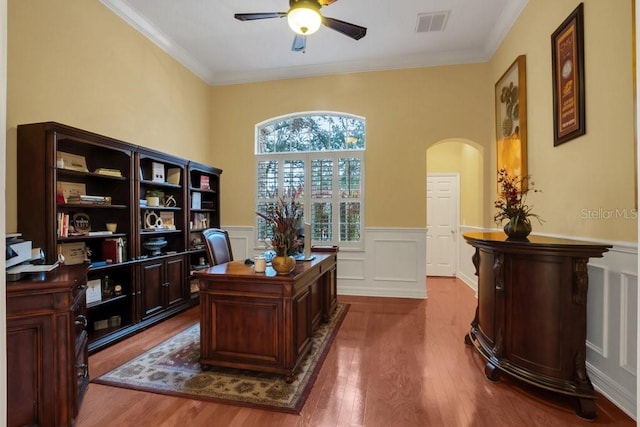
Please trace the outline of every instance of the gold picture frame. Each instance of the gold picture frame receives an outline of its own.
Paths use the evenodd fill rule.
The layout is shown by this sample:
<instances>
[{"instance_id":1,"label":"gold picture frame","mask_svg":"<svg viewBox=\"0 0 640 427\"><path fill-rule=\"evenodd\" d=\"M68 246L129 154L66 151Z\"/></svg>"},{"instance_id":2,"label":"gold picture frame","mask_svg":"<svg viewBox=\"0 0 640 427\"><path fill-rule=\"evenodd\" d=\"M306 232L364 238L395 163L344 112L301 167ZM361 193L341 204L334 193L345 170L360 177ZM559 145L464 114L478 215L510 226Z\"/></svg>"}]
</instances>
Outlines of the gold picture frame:
<instances>
[{"instance_id":1,"label":"gold picture frame","mask_svg":"<svg viewBox=\"0 0 640 427\"><path fill-rule=\"evenodd\" d=\"M495 84L495 94L497 170L504 168L510 176L526 177L528 173L527 166L527 113L526 90L526 56L520 54L507 70Z\"/></svg>"}]
</instances>

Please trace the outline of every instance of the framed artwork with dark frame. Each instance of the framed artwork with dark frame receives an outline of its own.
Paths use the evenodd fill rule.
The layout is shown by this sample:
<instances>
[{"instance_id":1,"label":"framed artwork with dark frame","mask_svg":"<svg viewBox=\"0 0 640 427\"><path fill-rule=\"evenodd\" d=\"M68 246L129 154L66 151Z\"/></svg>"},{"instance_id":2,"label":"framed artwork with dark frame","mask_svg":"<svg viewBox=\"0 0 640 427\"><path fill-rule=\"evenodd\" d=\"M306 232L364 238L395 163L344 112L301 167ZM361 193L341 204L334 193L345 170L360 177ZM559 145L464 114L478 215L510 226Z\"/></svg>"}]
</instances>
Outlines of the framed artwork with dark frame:
<instances>
[{"instance_id":1,"label":"framed artwork with dark frame","mask_svg":"<svg viewBox=\"0 0 640 427\"><path fill-rule=\"evenodd\" d=\"M554 136L554 147L586 133L585 112L584 46L583 2L575 9L551 35L552 49Z\"/></svg>"},{"instance_id":2,"label":"framed artwork with dark frame","mask_svg":"<svg viewBox=\"0 0 640 427\"><path fill-rule=\"evenodd\" d=\"M504 168L509 175L523 177L527 175L527 116L526 93L526 56L520 54L498 81L495 86L496 136L497 170Z\"/></svg>"}]
</instances>

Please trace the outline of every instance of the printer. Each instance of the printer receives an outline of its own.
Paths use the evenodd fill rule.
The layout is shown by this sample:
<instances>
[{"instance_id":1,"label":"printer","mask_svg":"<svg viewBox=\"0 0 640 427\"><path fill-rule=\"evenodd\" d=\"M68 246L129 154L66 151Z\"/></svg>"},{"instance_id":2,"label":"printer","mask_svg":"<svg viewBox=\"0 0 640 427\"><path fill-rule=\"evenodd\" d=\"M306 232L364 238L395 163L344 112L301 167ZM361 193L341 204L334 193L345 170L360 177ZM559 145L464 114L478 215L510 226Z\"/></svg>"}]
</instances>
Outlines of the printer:
<instances>
[{"instance_id":1,"label":"printer","mask_svg":"<svg viewBox=\"0 0 640 427\"><path fill-rule=\"evenodd\" d=\"M51 265L42 265L45 256L39 248L32 249L32 242L27 240L22 239L21 233L9 233L6 236L6 276L7 282L20 280L24 274L50 271L57 267L58 263Z\"/></svg>"}]
</instances>

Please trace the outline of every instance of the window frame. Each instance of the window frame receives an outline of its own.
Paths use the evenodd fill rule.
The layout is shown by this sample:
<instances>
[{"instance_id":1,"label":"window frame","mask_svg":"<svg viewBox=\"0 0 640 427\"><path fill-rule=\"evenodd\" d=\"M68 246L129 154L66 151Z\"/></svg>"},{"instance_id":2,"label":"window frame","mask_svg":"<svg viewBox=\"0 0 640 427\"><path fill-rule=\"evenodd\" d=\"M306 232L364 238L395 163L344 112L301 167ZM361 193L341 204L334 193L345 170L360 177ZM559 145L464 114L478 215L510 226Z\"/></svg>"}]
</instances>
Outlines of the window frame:
<instances>
[{"instance_id":1,"label":"window frame","mask_svg":"<svg viewBox=\"0 0 640 427\"><path fill-rule=\"evenodd\" d=\"M302 201L304 212L304 223L311 223L308 215L310 203L321 201L323 199L311 199L311 165L313 160L320 159L331 159L333 163L332 188L333 195L330 199L332 207L332 241L312 241L312 244L325 245L338 245L341 249L364 250L365 196L365 162L366 138L363 142L364 148L338 150L279 152L260 153L259 138L261 128L277 121L290 120L301 117L329 115L352 118L362 120L366 132L366 120L362 117L346 113L331 111L311 111L285 115L268 119L255 125L254 148L254 164L256 173L254 206L257 210L258 204L263 202L267 199L258 197L258 169L260 162L273 160L278 162L278 169L277 188L280 196L285 188L283 169L284 162L288 160L300 160L304 162L304 191ZM340 187L339 162L341 158L357 158L360 163L360 194L358 198L349 199L340 197ZM340 241L340 205L350 201L358 202L360 206L359 217L360 239L356 241ZM254 225L254 237L255 247L267 248L268 244L260 239L257 214Z\"/></svg>"}]
</instances>

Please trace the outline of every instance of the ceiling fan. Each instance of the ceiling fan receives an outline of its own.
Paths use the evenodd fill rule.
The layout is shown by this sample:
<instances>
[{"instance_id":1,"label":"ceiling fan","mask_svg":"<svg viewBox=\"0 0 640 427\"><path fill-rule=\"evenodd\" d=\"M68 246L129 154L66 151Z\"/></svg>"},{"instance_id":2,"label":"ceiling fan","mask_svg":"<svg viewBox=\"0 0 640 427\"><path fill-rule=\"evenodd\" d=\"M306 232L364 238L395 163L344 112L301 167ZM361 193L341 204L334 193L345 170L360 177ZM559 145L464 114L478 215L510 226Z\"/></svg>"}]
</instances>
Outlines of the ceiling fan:
<instances>
[{"instance_id":1,"label":"ceiling fan","mask_svg":"<svg viewBox=\"0 0 640 427\"><path fill-rule=\"evenodd\" d=\"M356 40L360 39L366 35L367 28L333 18L325 17L320 13L320 9L335 2L337 0L289 0L289 4L290 8L288 12L244 13L238 13L234 14L235 18L242 21L247 21L274 18L280 18L287 17L288 23L291 28L296 34L292 47L292 51L304 51L306 46L306 36L315 33L322 24L330 28Z\"/></svg>"}]
</instances>

